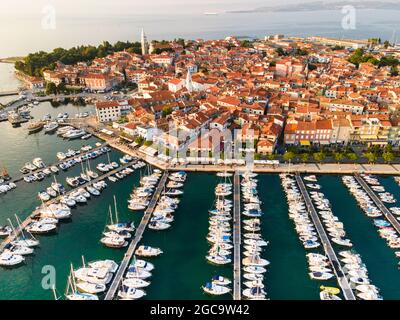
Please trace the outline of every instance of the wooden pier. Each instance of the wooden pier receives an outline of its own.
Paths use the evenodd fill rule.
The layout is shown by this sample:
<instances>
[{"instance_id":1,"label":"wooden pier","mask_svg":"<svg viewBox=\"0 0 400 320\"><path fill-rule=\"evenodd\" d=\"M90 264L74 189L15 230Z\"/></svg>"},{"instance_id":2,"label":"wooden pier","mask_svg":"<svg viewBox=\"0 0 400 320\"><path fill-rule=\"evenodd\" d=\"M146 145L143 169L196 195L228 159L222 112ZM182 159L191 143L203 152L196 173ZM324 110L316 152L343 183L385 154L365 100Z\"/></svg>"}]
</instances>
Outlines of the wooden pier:
<instances>
[{"instance_id":1,"label":"wooden pier","mask_svg":"<svg viewBox=\"0 0 400 320\"><path fill-rule=\"evenodd\" d=\"M315 226L322 244L325 252L330 261L332 267L337 279L338 283L342 290L343 295L346 300L356 300L355 296L345 275L339 260L336 255L336 254L321 222L302 179L299 173L296 173L296 180L298 185L306 204L309 213Z\"/></svg>"},{"instance_id":2,"label":"wooden pier","mask_svg":"<svg viewBox=\"0 0 400 320\"><path fill-rule=\"evenodd\" d=\"M4 250L7 245L17 239L24 229L32 222L34 218L40 215L40 210L49 205L59 201L60 197L67 196L76 190L82 188L84 188L102 180L131 166L137 162L137 160L133 160L135 161L130 162L115 169L98 177L98 178L92 180L69 191L64 194L50 200L43 205L39 207L28 216L21 224L16 227L14 232L3 241L0 245L0 254Z\"/></svg>"},{"instance_id":3,"label":"wooden pier","mask_svg":"<svg viewBox=\"0 0 400 320\"><path fill-rule=\"evenodd\" d=\"M22 180L27 176L29 176L37 172L41 172L46 169L50 169L53 166L58 166L56 167L60 170L63 170L59 168L59 166L60 164L76 158L80 156L83 156L91 153L96 151L109 145L108 143L104 143L99 147L97 147L92 149L88 151L72 157L57 162L44 168L39 168L32 171L30 173L24 174L18 178L14 179L13 182L16 183Z\"/></svg>"},{"instance_id":4,"label":"wooden pier","mask_svg":"<svg viewBox=\"0 0 400 320\"><path fill-rule=\"evenodd\" d=\"M400 224L399 222L387 208L380 199L364 180L363 178L358 175L354 175L357 181L365 191L368 194L375 204L381 211L387 219L396 230L400 235Z\"/></svg>"},{"instance_id":5,"label":"wooden pier","mask_svg":"<svg viewBox=\"0 0 400 320\"><path fill-rule=\"evenodd\" d=\"M136 230L135 235L128 248L113 280L108 290L104 300L113 300L115 296L123 278L131 260L135 252L136 248L138 244L141 240L143 236L145 230L150 220L152 214L155 208L163 190L169 174L165 171L161 178L147 209L144 214L140 223Z\"/></svg>"},{"instance_id":6,"label":"wooden pier","mask_svg":"<svg viewBox=\"0 0 400 320\"><path fill-rule=\"evenodd\" d=\"M233 284L233 296L234 300L241 300L241 229L240 194L240 176L238 172L235 172L234 179L234 198L233 221L233 237L234 253Z\"/></svg>"}]
</instances>

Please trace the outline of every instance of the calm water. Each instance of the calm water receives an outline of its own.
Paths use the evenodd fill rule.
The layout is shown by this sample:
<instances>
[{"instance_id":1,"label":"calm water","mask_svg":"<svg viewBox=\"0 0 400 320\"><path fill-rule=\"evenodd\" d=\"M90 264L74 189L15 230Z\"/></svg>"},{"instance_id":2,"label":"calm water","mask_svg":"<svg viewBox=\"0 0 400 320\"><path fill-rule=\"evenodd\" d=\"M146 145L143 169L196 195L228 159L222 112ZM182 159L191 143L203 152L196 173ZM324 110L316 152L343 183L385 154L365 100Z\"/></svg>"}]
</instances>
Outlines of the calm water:
<instances>
[{"instance_id":1,"label":"calm water","mask_svg":"<svg viewBox=\"0 0 400 320\"><path fill-rule=\"evenodd\" d=\"M142 214L128 211L126 202L133 187L138 184L141 172L137 171L126 180L109 185L99 198L93 198L85 205L73 210L73 217L71 222L61 224L57 235L40 238L40 246L32 257L27 257L26 264L16 269L0 269L0 299L53 299L51 291L42 289L42 268L48 265L55 266L59 294L64 291L70 263L77 267L81 266L81 255L88 261L108 258L120 261L125 251L108 249L99 244L99 240L107 219L108 207L116 195L121 219L139 221ZM213 189L219 180L214 174L189 173L172 229L162 232L146 230L142 243L162 248L164 254L152 260L156 267L151 285L147 291L147 299L216 299L203 294L201 286L213 276L219 274L232 278L232 266L220 267L208 264L204 258L209 248L206 238L208 227L208 211L215 201ZM294 224L288 217L286 200L278 175L260 175L258 189L263 203L262 234L270 243L262 256L272 262L265 277L266 290L271 299L318 299L320 282L309 279L305 253L294 230ZM327 197L332 203L334 212L344 224L349 237L367 265L372 282L379 287L384 299L400 299L400 277L394 253L379 236L370 218L365 216L338 176L320 176L319 180ZM1 139L0 144L0 163L8 168L11 175L17 176L20 166L38 156L48 163L56 161L56 152L76 148L88 143L93 145L98 140L80 141L64 141L54 135L35 134L27 136L25 127L13 128L6 122L0 124ZM22 218L26 218L39 203L37 192L50 185L53 179L47 178L41 183L19 183L16 190L0 196L0 224L6 224L8 218L14 219L15 214ZM48 103L33 108L32 114L38 118L47 113L56 114L66 111L72 114L83 111L71 105L53 108ZM392 178L380 178L383 185L400 200L399 188ZM56 176L58 181L65 183L65 177L79 174L80 170L79 166ZM91 163L94 168L97 163L106 161L106 157L102 156ZM121 154L113 150L111 159L118 161ZM322 284L335 285L334 281ZM223 299L232 299L230 294ZM90 110L91 106L80 108Z\"/></svg>"},{"instance_id":2,"label":"calm water","mask_svg":"<svg viewBox=\"0 0 400 320\"><path fill-rule=\"evenodd\" d=\"M81 12L74 10L72 14L66 14L62 11L56 11L56 29L42 29L42 22L43 16L40 5L36 11L29 12L29 14L5 16L0 19L0 36L10 41L3 41L0 45L0 57L22 55L41 50L51 50L57 47L69 47L84 44L98 44L105 40L113 42L130 40L135 41L140 40L140 31L142 27L146 29L149 39L173 39L179 37L190 39L202 38L209 39L222 38L230 35L256 37L263 37L268 34L280 33L295 36L307 36L314 35L355 38L364 38L379 37L387 39L392 38L393 30L399 28L400 11L378 10L356 10L356 30L343 30L341 23L343 16L340 10L334 11L292 12L224 14L213 16L203 15L203 10L193 13L182 14L172 13L157 13L139 14L134 7L121 13L112 9L101 14L101 7ZM8 33L11 25L13 30L12 34ZM234 8L227 7L219 9L229 10ZM252 9L243 4L241 8Z\"/></svg>"}]
</instances>

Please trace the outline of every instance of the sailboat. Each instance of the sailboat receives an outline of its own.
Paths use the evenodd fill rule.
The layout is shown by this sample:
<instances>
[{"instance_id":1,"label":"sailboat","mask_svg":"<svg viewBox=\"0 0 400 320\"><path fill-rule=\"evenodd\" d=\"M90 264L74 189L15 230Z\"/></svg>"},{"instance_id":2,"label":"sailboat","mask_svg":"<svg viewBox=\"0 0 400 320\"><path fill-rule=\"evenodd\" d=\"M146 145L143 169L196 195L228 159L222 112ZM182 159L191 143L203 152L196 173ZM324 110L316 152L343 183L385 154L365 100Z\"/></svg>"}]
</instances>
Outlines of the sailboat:
<instances>
[{"instance_id":1,"label":"sailboat","mask_svg":"<svg viewBox=\"0 0 400 320\"><path fill-rule=\"evenodd\" d=\"M75 280L73 267L71 264L71 270L70 274L68 278L67 286L65 296L67 300L99 300L97 296L98 295L87 293L82 293L77 290L77 288Z\"/></svg>"},{"instance_id":2,"label":"sailboat","mask_svg":"<svg viewBox=\"0 0 400 320\"><path fill-rule=\"evenodd\" d=\"M39 241L31 234L28 231L28 238L25 234L22 228L19 220L17 216L16 217L18 226L19 226L20 231L21 235L19 236L13 241L10 243L14 246L17 246L34 247L39 245ZM8 219L9 222L14 234L17 235L17 233L10 219Z\"/></svg>"},{"instance_id":3,"label":"sailboat","mask_svg":"<svg viewBox=\"0 0 400 320\"><path fill-rule=\"evenodd\" d=\"M106 225L106 229L103 233L104 237L100 241L106 246L112 248L121 248L127 246L128 242L125 240L131 238L130 232L134 232L134 227L132 222L126 223L119 223L118 212L116 198L114 195L115 220L114 222L111 206L109 208L109 212L110 224Z\"/></svg>"}]
</instances>

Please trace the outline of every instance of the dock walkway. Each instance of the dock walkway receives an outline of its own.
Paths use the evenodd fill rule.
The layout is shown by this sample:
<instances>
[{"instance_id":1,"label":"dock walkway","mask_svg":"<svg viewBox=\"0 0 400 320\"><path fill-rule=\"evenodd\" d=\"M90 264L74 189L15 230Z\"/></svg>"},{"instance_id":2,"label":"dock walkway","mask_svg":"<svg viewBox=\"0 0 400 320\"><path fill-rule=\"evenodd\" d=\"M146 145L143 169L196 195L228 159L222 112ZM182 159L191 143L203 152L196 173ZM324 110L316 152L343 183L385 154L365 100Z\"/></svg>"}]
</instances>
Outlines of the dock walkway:
<instances>
[{"instance_id":1,"label":"dock walkway","mask_svg":"<svg viewBox=\"0 0 400 320\"><path fill-rule=\"evenodd\" d=\"M240 197L240 190L241 192L240 183L240 176L237 171L234 176L234 207L233 214L234 218L233 223L233 235L234 255L233 284L234 282L233 292L233 296L234 300L241 300L241 226Z\"/></svg>"},{"instance_id":2,"label":"dock walkway","mask_svg":"<svg viewBox=\"0 0 400 320\"><path fill-rule=\"evenodd\" d=\"M34 211L21 223L21 225L16 227L14 232L9 236L0 244L0 253L5 249L5 246L15 240L22 232L33 220L33 218L37 217L40 213L40 211L44 206L42 205ZM67 196L76 190L82 188L84 188L93 184L123 170L131 166L137 162L137 160L134 160L111 171L102 175L97 178L92 180L89 182L71 190L62 195L52 199L50 201L46 202L45 206L52 204L58 201L61 196Z\"/></svg>"},{"instance_id":3,"label":"dock walkway","mask_svg":"<svg viewBox=\"0 0 400 320\"><path fill-rule=\"evenodd\" d=\"M343 295L346 300L354 300L356 299L348 281L343 271L339 260L338 259L330 241L320 220L306 188L302 179L299 173L296 173L296 180L298 185L306 204L309 213L315 226L321 241L324 250L330 261L335 274L337 278L338 283L342 290Z\"/></svg>"},{"instance_id":4,"label":"dock walkway","mask_svg":"<svg viewBox=\"0 0 400 320\"><path fill-rule=\"evenodd\" d=\"M165 171L151 200L147 209L144 214L140 223L136 230L135 235L129 246L127 251L110 286L104 299L105 300L113 300L119 287L123 277L127 269L138 244L141 240L143 236L145 230L150 220L152 214L160 197L163 190L169 174Z\"/></svg>"},{"instance_id":5,"label":"dock walkway","mask_svg":"<svg viewBox=\"0 0 400 320\"><path fill-rule=\"evenodd\" d=\"M364 180L363 178L358 175L355 175L356 180L370 197L378 208L379 208L384 215L389 221L399 234L400 234L400 224L399 222L387 208L380 199Z\"/></svg>"}]
</instances>

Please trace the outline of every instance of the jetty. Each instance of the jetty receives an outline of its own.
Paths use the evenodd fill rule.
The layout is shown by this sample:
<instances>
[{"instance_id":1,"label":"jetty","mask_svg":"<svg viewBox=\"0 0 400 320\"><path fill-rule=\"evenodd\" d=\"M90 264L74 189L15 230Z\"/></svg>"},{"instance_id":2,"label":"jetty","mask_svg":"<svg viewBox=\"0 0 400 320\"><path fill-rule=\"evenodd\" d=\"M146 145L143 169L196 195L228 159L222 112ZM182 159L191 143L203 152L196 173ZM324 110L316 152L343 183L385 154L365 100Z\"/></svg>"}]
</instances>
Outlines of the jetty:
<instances>
[{"instance_id":1,"label":"jetty","mask_svg":"<svg viewBox=\"0 0 400 320\"><path fill-rule=\"evenodd\" d=\"M168 173L164 172L155 191L147 209L146 210L139 225L136 230L134 237L130 244L128 248L113 280L105 296L104 300L113 300L119 287L123 277L135 252L136 248L138 244L141 240L143 236L145 230L150 220L152 214L155 208L163 190L168 177Z\"/></svg>"},{"instance_id":2,"label":"jetty","mask_svg":"<svg viewBox=\"0 0 400 320\"><path fill-rule=\"evenodd\" d=\"M233 296L234 300L241 300L241 226L240 197L240 176L238 172L235 172L234 179L234 198L233 221L233 234L234 256L233 283Z\"/></svg>"},{"instance_id":3,"label":"jetty","mask_svg":"<svg viewBox=\"0 0 400 320\"><path fill-rule=\"evenodd\" d=\"M110 145L107 143L103 143L101 146L94 148L88 151L63 160L57 162L47 166L43 168L39 168L34 170L27 174L25 174L13 180L14 183L20 182L22 180L27 176L29 176L35 173L40 172L46 169L50 169L53 166L57 166L59 169L59 166L60 164L65 162L76 158L80 156L84 156L91 153L99 150Z\"/></svg>"},{"instance_id":4,"label":"jetty","mask_svg":"<svg viewBox=\"0 0 400 320\"><path fill-rule=\"evenodd\" d=\"M14 232L3 241L0 245L0 254L4 250L7 245L17 239L18 237L23 231L34 219L40 215L40 210L49 205L58 202L61 196L67 196L76 190L76 189L83 188L90 186L94 183L98 182L133 165L138 161L136 160L130 162L104 174L95 179L92 180L69 191L64 194L52 199L32 212L31 215L26 218L21 224L16 227Z\"/></svg>"},{"instance_id":5,"label":"jetty","mask_svg":"<svg viewBox=\"0 0 400 320\"><path fill-rule=\"evenodd\" d=\"M330 262L333 269L339 285L346 300L356 300L355 296L345 275L339 260L326 233L321 221L312 202L304 183L299 173L296 173L295 178L307 207L309 215L310 215L315 226L320 239L324 250Z\"/></svg>"},{"instance_id":6,"label":"jetty","mask_svg":"<svg viewBox=\"0 0 400 320\"><path fill-rule=\"evenodd\" d=\"M18 95L19 93L19 91L18 90L15 90L11 91L0 91L0 97L9 96Z\"/></svg>"},{"instance_id":7,"label":"jetty","mask_svg":"<svg viewBox=\"0 0 400 320\"><path fill-rule=\"evenodd\" d=\"M357 181L373 201L375 204L389 221L399 234L400 234L400 224L399 222L387 208L380 199L364 180L363 178L358 175L355 175L355 178Z\"/></svg>"}]
</instances>

